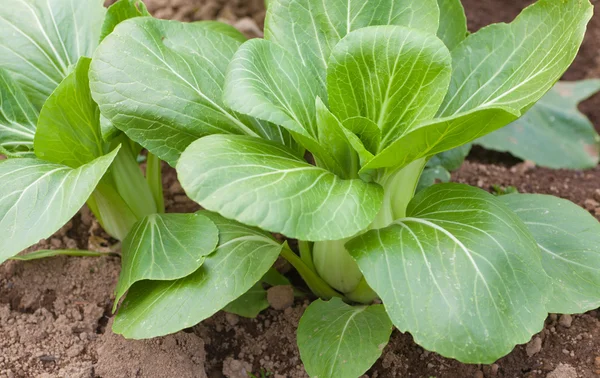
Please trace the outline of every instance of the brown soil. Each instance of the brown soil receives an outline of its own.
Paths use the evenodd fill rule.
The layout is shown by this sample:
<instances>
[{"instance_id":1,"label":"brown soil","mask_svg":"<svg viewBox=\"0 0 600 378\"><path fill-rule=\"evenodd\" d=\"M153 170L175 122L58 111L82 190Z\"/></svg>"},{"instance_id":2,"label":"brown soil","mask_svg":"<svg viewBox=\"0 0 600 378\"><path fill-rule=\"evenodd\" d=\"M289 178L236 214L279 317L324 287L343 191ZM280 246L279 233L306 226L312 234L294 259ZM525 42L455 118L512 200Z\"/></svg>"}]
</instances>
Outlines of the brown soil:
<instances>
[{"instance_id":1,"label":"brown soil","mask_svg":"<svg viewBox=\"0 0 600 378\"><path fill-rule=\"evenodd\" d=\"M148 341L132 341L113 334L108 326L114 286L118 277L119 263L118 258L71 258L62 257L33 262L9 262L0 266L0 378L19 377L100 377L109 378L132 377L247 377L250 371L259 378L261 372L272 373L271 377L306 378L296 346L295 329L308 301L300 301L282 311L269 309L254 319L244 319L231 314L220 313L192 329L169 336ZM367 374L368 378L407 377L465 378L470 377L511 377L585 378L600 377L600 313L593 311L587 314L570 317L550 316L544 330L527 345L517 347L511 354L490 366L465 365L426 351L414 344L410 335L395 331L379 362ZM600 217L600 167L590 171L555 171L532 167L507 155L475 150L470 159L453 176L454 180L492 190L494 185L516 187L522 192L548 193L569 199L587 208L593 214ZM236 25L251 37L260 36L264 15L263 0L147 0L148 6L155 16L183 20L220 19ZM60 231L31 249L73 247L107 251L119 248L104 232L85 209ZM512 20L531 0L464 0L472 31L491 22ZM594 18L580 55L564 78L570 80L600 76L600 14ZM166 205L169 212L187 212L199 209L184 194L173 170L167 168L165 174ZM581 106L600 130L600 95Z\"/></svg>"}]
</instances>

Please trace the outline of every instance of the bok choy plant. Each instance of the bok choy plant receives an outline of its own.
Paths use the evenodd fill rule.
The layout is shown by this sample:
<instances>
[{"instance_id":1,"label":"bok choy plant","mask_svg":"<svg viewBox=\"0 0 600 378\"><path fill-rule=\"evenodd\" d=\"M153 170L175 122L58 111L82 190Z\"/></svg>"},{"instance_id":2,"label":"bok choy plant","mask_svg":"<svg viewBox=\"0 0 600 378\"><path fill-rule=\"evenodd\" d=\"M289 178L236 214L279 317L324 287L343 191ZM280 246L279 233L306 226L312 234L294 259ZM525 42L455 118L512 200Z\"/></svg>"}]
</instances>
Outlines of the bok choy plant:
<instances>
[{"instance_id":1,"label":"bok choy plant","mask_svg":"<svg viewBox=\"0 0 600 378\"><path fill-rule=\"evenodd\" d=\"M230 27L216 23L181 23L143 17L122 22L100 45L93 56L89 74L92 95L106 121L159 158L176 167L183 188L218 229L218 239L203 236L192 227L171 227L172 250L151 242L155 236L141 223L124 244L125 273L121 274L119 298L128 290L112 329L130 338L151 338L192 326L242 298L247 302L279 254L290 262L320 299L309 305L298 328L298 346L307 371L311 377L359 377L378 359L394 325L427 349L467 363L491 363L541 330L548 312L578 313L600 306L600 225L589 213L565 200L543 195L518 194L495 197L481 189L457 184L436 184L414 195L420 176L432 156L461 146L513 122L548 92L575 58L593 9L588 0L538 0L510 24L495 24L467 36L464 12L458 0L330 0L270 0L263 39L246 40ZM298 241L299 254L270 237L273 232ZM171 262L181 253L186 269Z\"/></svg>"},{"instance_id":2,"label":"bok choy plant","mask_svg":"<svg viewBox=\"0 0 600 378\"><path fill-rule=\"evenodd\" d=\"M58 230L86 203L107 232L121 241L137 221L148 215L164 211L160 162L155 155L148 154L146 178L142 173L136 160L141 148L100 116L98 107L91 97L88 74L92 54L103 36L109 34L117 23L126 18L148 14L140 0L121 1L107 12L100 0L41 1L23 0L0 9L0 125L0 152L9 158L0 163L0 229L2 233L0 244L0 263Z\"/></svg>"}]
</instances>

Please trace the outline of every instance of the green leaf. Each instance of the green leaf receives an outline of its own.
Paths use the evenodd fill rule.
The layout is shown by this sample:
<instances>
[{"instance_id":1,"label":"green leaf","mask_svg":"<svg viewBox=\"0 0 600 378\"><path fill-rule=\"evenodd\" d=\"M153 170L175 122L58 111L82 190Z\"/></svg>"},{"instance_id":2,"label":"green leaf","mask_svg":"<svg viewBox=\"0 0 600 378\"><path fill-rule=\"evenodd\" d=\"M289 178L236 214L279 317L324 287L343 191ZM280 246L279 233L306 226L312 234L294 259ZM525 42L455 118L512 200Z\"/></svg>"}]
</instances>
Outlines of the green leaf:
<instances>
[{"instance_id":1,"label":"green leaf","mask_svg":"<svg viewBox=\"0 0 600 378\"><path fill-rule=\"evenodd\" d=\"M0 147L13 154L26 154L32 151L38 113L24 93L21 88L11 77L7 71L0 69Z\"/></svg>"},{"instance_id":2,"label":"green leaf","mask_svg":"<svg viewBox=\"0 0 600 378\"><path fill-rule=\"evenodd\" d=\"M235 300L227 305L224 309L224 311L248 318L256 318L258 314L269 307L269 303L267 299L267 293L260 282L251 287L251 289Z\"/></svg>"},{"instance_id":3,"label":"green leaf","mask_svg":"<svg viewBox=\"0 0 600 378\"><path fill-rule=\"evenodd\" d=\"M311 70L315 76L319 78L322 88L326 88L326 72L329 58L332 50L341 39L352 31L369 26L382 25L400 25L423 30L434 34L438 29L439 11L436 0L424 0L420 1L404 0L379 0L367 2L363 0L330 0L326 1L304 0L274 0L269 4L265 25L265 38L281 46Z\"/></svg>"},{"instance_id":4,"label":"green leaf","mask_svg":"<svg viewBox=\"0 0 600 378\"><path fill-rule=\"evenodd\" d=\"M224 92L224 102L233 110L267 121L272 122L296 133L316 138L317 134L315 101L317 97L326 98L326 92L320 88L316 77L293 56L277 45L263 39L253 39L243 44L233 57L227 73Z\"/></svg>"},{"instance_id":5,"label":"green leaf","mask_svg":"<svg viewBox=\"0 0 600 378\"><path fill-rule=\"evenodd\" d=\"M84 204L112 162L118 150L116 149L109 154L76 169L35 159L26 158L20 159L11 159L0 162L0 198L0 263L24 249L36 243L41 239L49 237L67 222Z\"/></svg>"},{"instance_id":6,"label":"green leaf","mask_svg":"<svg viewBox=\"0 0 600 378\"><path fill-rule=\"evenodd\" d=\"M91 98L88 75L91 59L83 57L79 61L76 67L60 84L50 96L42 108L39 118L34 143L35 154L41 159L75 168L88 163L104 154L105 145L100 132L99 115L98 107Z\"/></svg>"},{"instance_id":7,"label":"green leaf","mask_svg":"<svg viewBox=\"0 0 600 378\"><path fill-rule=\"evenodd\" d=\"M503 126L517 119L519 115L510 109L494 108L485 108L463 113L458 116L436 119L421 125L393 143L362 167L362 171L373 169L389 167L403 167L418 159L434 155L463 145Z\"/></svg>"},{"instance_id":8,"label":"green leaf","mask_svg":"<svg viewBox=\"0 0 600 378\"><path fill-rule=\"evenodd\" d=\"M598 164L599 146L600 139L592 124L577 108L578 103L588 98L600 90L600 80L585 80L578 82L560 82L526 113L522 118L503 128L475 141L488 149L508 152L522 159L534 161L537 165L553 168L581 169L592 168Z\"/></svg>"},{"instance_id":9,"label":"green leaf","mask_svg":"<svg viewBox=\"0 0 600 378\"><path fill-rule=\"evenodd\" d=\"M372 155L377 153L381 140L381 130L376 123L364 117L352 117L343 121L343 126L350 131L360 139L363 148L356 149L361 156L365 156L363 149L365 149Z\"/></svg>"},{"instance_id":10,"label":"green leaf","mask_svg":"<svg viewBox=\"0 0 600 378\"><path fill-rule=\"evenodd\" d=\"M46 99L70 71L70 67L76 64L80 56L91 56L98 43L102 24L106 11L100 0L18 0L10 3L10 6L3 6L0 10L0 44L0 66L9 71L15 80L22 88L37 110L41 109Z\"/></svg>"},{"instance_id":11,"label":"green leaf","mask_svg":"<svg viewBox=\"0 0 600 378\"><path fill-rule=\"evenodd\" d=\"M226 107L221 100L227 66L241 42L216 30L214 24L176 22L140 17L121 22L101 44L94 55L90 71L90 85L93 97L99 105L102 113L115 127L125 132L130 138L173 166L181 154L190 143L203 136L216 133L235 134L246 134L277 140L281 143L293 144L289 134L273 126L236 113Z\"/></svg>"},{"instance_id":12,"label":"green leaf","mask_svg":"<svg viewBox=\"0 0 600 378\"><path fill-rule=\"evenodd\" d=\"M498 129L514 121L546 93L562 75L574 58L582 41L586 25L592 13L592 7L588 0L541 0L525 9L512 24L496 24L482 29L466 38L452 53L453 71L449 89L436 119L417 125L364 166L362 170L394 166L403 166L414 160L457 147Z\"/></svg>"},{"instance_id":13,"label":"green leaf","mask_svg":"<svg viewBox=\"0 0 600 378\"><path fill-rule=\"evenodd\" d=\"M383 192L379 185L366 183L361 180L343 180L326 170L309 164L299 158L291 151L276 143L246 136L222 135L212 135L194 142L183 154L177 167L179 178L188 196L208 210L215 211L228 218L269 231L281 233L289 237L307 241L336 240L351 236L367 227L379 211L382 202Z\"/></svg>"},{"instance_id":14,"label":"green leaf","mask_svg":"<svg viewBox=\"0 0 600 378\"><path fill-rule=\"evenodd\" d=\"M457 48L452 51L453 73L449 91L439 113L443 117L454 115L470 110L488 107L506 107L522 112L542 97L562 75L574 59L584 36L587 24L592 15L592 6L588 0L540 0L533 5L527 8L510 24L497 24L486 27L471 35Z\"/></svg>"},{"instance_id":15,"label":"green leaf","mask_svg":"<svg viewBox=\"0 0 600 378\"><path fill-rule=\"evenodd\" d=\"M467 21L463 6L459 0L436 0L440 9L440 24L436 35L443 41L450 51L457 47L468 35L467 25Z\"/></svg>"},{"instance_id":16,"label":"green leaf","mask_svg":"<svg viewBox=\"0 0 600 378\"><path fill-rule=\"evenodd\" d=\"M118 24L128 19L139 17L151 16L142 0L120 0L109 7L101 29L100 41L102 41L105 37L111 33Z\"/></svg>"},{"instance_id":17,"label":"green leaf","mask_svg":"<svg viewBox=\"0 0 600 378\"><path fill-rule=\"evenodd\" d=\"M310 377L329 378L342 377L357 378L367 371L377 360L381 356L383 349L388 342L392 329L392 325L382 305L362 306L350 306L346 304L339 298L334 298L326 302L319 299L311 304L304 313L300 321L297 333L298 343L302 361Z\"/></svg>"},{"instance_id":18,"label":"green leaf","mask_svg":"<svg viewBox=\"0 0 600 378\"><path fill-rule=\"evenodd\" d=\"M466 144L450 150L442 152L432 157L427 164L428 167L441 166L449 171L454 171L460 168L466 157L469 153L472 147L472 144Z\"/></svg>"},{"instance_id":19,"label":"green leaf","mask_svg":"<svg viewBox=\"0 0 600 378\"><path fill-rule=\"evenodd\" d=\"M215 250L220 232L211 220L199 213L194 214L155 214L147 216L135 224L123 242L122 251L122 267L116 290L116 297L113 312L120 299L134 283L143 280L163 281L180 279L193 273L201 266L207 256Z\"/></svg>"},{"instance_id":20,"label":"green leaf","mask_svg":"<svg viewBox=\"0 0 600 378\"><path fill-rule=\"evenodd\" d=\"M545 270L549 276L553 292L547 305L547 312L568 314L575 313L581 313L598 308L600 304L600 224L591 214L569 201L551 196L532 194L515 194L500 196L499 199L514 211L525 223L536 240L542 252L542 262Z\"/></svg>"},{"instance_id":21,"label":"green leaf","mask_svg":"<svg viewBox=\"0 0 600 378\"><path fill-rule=\"evenodd\" d=\"M14 256L9 259L11 260L26 261L30 261L52 257L60 256L81 257L98 257L109 256L118 257L119 255L115 253L105 252L99 252L83 250L39 250L37 251L21 255Z\"/></svg>"},{"instance_id":22,"label":"green leaf","mask_svg":"<svg viewBox=\"0 0 600 378\"><path fill-rule=\"evenodd\" d=\"M206 257L204 264L194 273L184 278L173 281L141 281L132 286L115 319L113 331L128 338L140 339L166 335L194 325L211 316L245 293L257 283L277 259L282 247L267 233L221 217L216 214L202 211L201 214L211 219L219 230L219 245L214 253Z\"/></svg>"},{"instance_id":23,"label":"green leaf","mask_svg":"<svg viewBox=\"0 0 600 378\"><path fill-rule=\"evenodd\" d=\"M318 134L318 143L315 143L320 147L316 150L312 150L307 146L317 161L318 165L324 167L333 173L343 178L356 178L358 170L359 158L350 140L352 134L330 111L320 98L317 98L316 107Z\"/></svg>"},{"instance_id":24,"label":"green leaf","mask_svg":"<svg viewBox=\"0 0 600 378\"><path fill-rule=\"evenodd\" d=\"M200 21L195 23L199 23L205 27L214 31L221 33L230 37L242 43L246 42L248 39L244 34L237 29L231 25L226 23L217 21L208 20L206 21Z\"/></svg>"},{"instance_id":25,"label":"green leaf","mask_svg":"<svg viewBox=\"0 0 600 378\"><path fill-rule=\"evenodd\" d=\"M419 180L415 193L417 193L437 183L448 183L451 179L451 173L442 166L437 164L436 166L426 167L423 171Z\"/></svg>"},{"instance_id":26,"label":"green leaf","mask_svg":"<svg viewBox=\"0 0 600 378\"><path fill-rule=\"evenodd\" d=\"M548 278L543 269L539 249L523 221L497 198L480 189L458 184L439 184L417 194L408 206L406 217L383 229L370 231L345 245L356 260L368 283L381 298L392 321L400 331L411 333L415 341L426 349L466 363L491 363L510 352L516 344L524 343L542 329L547 313L545 305L551 290Z\"/></svg>"},{"instance_id":27,"label":"green leaf","mask_svg":"<svg viewBox=\"0 0 600 378\"><path fill-rule=\"evenodd\" d=\"M335 46L330 57L327 78L329 100L332 111L342 122L351 117L364 117L376 123L381 132L380 150L384 148L408 131L415 125L434 117L443 100L450 79L452 64L448 50L435 35L400 26L378 26L361 29L350 33Z\"/></svg>"}]
</instances>

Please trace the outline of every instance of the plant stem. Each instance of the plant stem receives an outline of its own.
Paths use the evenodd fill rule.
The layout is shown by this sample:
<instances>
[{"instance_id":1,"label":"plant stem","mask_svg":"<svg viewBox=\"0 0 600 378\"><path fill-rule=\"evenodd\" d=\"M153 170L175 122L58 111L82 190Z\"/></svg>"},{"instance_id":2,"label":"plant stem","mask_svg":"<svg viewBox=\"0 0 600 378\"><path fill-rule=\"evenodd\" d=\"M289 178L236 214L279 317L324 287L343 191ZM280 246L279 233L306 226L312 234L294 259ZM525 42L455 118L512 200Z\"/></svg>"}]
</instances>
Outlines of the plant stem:
<instances>
[{"instance_id":1,"label":"plant stem","mask_svg":"<svg viewBox=\"0 0 600 378\"><path fill-rule=\"evenodd\" d=\"M300 257L307 267L314 272L316 272L316 270L314 264L312 252L312 248L310 242L306 241L299 240L298 243L300 253Z\"/></svg>"},{"instance_id":2,"label":"plant stem","mask_svg":"<svg viewBox=\"0 0 600 378\"><path fill-rule=\"evenodd\" d=\"M313 271L309 269L299 256L295 253L286 245L284 245L280 254L285 259L295 268L314 294L324 299L329 299L333 297L337 297L344 298L341 294L334 290Z\"/></svg>"},{"instance_id":3,"label":"plant stem","mask_svg":"<svg viewBox=\"0 0 600 378\"><path fill-rule=\"evenodd\" d=\"M146 174L146 180L151 191L159 213L164 213L165 211L164 199L162 181L162 173L161 160L155 155L149 152L148 153L147 157Z\"/></svg>"},{"instance_id":4,"label":"plant stem","mask_svg":"<svg viewBox=\"0 0 600 378\"><path fill-rule=\"evenodd\" d=\"M111 171L115 187L118 193L129 207L137 218L139 220L148 215L157 213L157 206L152 191L145 178L136 159L136 155L127 139L123 135L123 139L120 141L122 146L111 167Z\"/></svg>"},{"instance_id":5,"label":"plant stem","mask_svg":"<svg viewBox=\"0 0 600 378\"><path fill-rule=\"evenodd\" d=\"M372 229L382 228L387 226L397 219L405 217L408 204L414 195L417 186L427 160L426 158L421 158L398 170L394 171L385 170L382 175L377 181L384 189L384 200L380 212L375 219L370 227Z\"/></svg>"}]
</instances>

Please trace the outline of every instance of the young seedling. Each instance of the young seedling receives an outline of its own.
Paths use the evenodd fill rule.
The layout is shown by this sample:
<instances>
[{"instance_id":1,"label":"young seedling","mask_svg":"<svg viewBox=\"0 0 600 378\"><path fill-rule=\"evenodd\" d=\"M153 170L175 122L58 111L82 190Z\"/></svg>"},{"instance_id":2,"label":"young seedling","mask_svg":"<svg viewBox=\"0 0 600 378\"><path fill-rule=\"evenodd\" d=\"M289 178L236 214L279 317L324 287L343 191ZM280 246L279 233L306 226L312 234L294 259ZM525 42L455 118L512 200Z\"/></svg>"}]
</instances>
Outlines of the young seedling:
<instances>
[{"instance_id":1,"label":"young seedling","mask_svg":"<svg viewBox=\"0 0 600 378\"><path fill-rule=\"evenodd\" d=\"M525 10L513 23L493 25L467 36L464 12L458 0L331 0L271 0L267 15L264 38L247 41L230 27L216 23L182 23L141 17L123 22L98 46L90 68L90 88L103 116L114 127L159 158L176 167L185 193L207 210L197 215L209 219L219 232L216 240L209 223L186 230L182 225L169 229L182 231L173 237L186 254L186 276L174 279L171 250L151 241L143 223L123 246L129 268L121 275L119 297L129 290L113 325L114 331L133 338L155 337L190 327L237 301L263 300L260 285L279 254L289 261L319 298L308 307L298 328L298 343L306 371L313 377L359 377L376 361L387 342L393 325L425 348L467 363L491 363L542 329L547 313L580 313L600 306L600 225L592 216L572 203L550 196L515 194L496 197L480 189L458 184L436 184L415 195L415 188L430 157L461 146L516 120L551 88L576 56L592 11L589 0L541 0ZM271 238L271 231L298 240L300 255ZM310 152L313 165L303 158Z\"/></svg>"}]
</instances>

